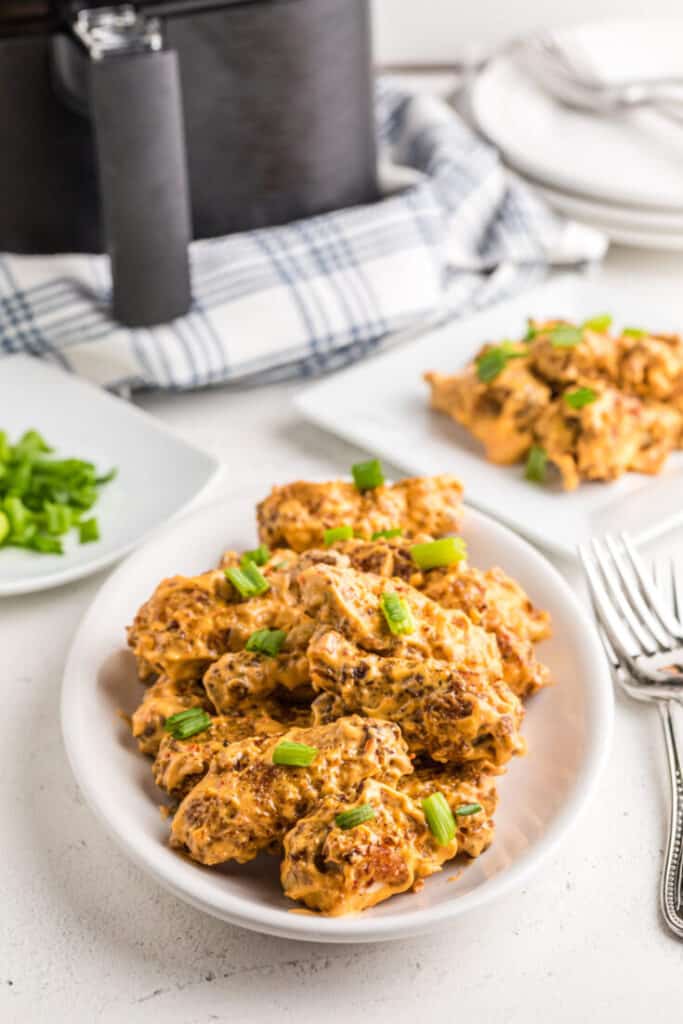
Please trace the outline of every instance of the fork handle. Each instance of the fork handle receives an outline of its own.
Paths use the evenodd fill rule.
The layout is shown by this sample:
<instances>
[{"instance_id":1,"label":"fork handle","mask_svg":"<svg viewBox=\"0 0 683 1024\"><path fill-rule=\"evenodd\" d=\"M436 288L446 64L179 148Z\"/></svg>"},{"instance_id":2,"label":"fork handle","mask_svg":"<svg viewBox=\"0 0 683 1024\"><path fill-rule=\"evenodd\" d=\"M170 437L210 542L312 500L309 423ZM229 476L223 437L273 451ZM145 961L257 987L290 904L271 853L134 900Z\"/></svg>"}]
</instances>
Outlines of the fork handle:
<instances>
[{"instance_id":1,"label":"fork handle","mask_svg":"<svg viewBox=\"0 0 683 1024\"><path fill-rule=\"evenodd\" d=\"M664 733L670 776L671 793L668 838L661 880L661 907L663 916L668 927L678 938L683 938L683 916L681 912L683 850L683 779L682 764L676 728L676 717L683 714L683 710L675 699L658 702Z\"/></svg>"}]
</instances>

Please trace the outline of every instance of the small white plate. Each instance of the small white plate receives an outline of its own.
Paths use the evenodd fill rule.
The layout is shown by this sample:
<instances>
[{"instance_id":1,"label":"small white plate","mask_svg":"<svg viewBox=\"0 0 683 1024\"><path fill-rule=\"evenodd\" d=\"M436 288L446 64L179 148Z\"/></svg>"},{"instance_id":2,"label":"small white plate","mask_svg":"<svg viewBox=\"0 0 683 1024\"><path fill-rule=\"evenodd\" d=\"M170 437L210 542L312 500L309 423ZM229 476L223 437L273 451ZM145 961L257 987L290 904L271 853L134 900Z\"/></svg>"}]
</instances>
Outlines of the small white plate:
<instances>
[{"instance_id":1,"label":"small white plate","mask_svg":"<svg viewBox=\"0 0 683 1024\"><path fill-rule=\"evenodd\" d=\"M282 895L276 858L262 857L244 866L228 864L216 869L202 867L168 848L168 825L158 813L162 795L153 784L149 760L141 756L118 709L131 713L143 695L131 654L125 650L125 627L160 579L174 573L194 574L216 563L223 549L252 547L255 542L254 503L270 489L271 480L257 493L240 492L173 525L133 555L108 578L83 619L67 660L62 691L62 728L66 748L78 784L87 801L128 856L179 898L220 918L262 932L291 938L329 942L377 941L427 932L478 905L497 900L505 890L520 886L558 844L590 796L609 748L612 719L612 690L604 656L589 617L557 570L520 538L480 513L467 508L463 528L473 565L500 565L510 572L553 617L553 637L539 649L558 683L528 702L524 730L529 743L529 755L515 760L500 783L500 806L496 814L496 838L490 849L453 881L458 865L430 878L420 893L402 895L358 916L325 919L299 910Z\"/></svg>"},{"instance_id":2,"label":"small white plate","mask_svg":"<svg viewBox=\"0 0 683 1024\"><path fill-rule=\"evenodd\" d=\"M548 95L507 55L493 60L472 85L471 108L479 129L500 149L506 161L519 171L554 188L584 195L591 198L633 205L639 208L683 210L683 131L649 111L639 111L617 117L601 117L565 107ZM646 77L651 74L683 76L683 53L680 44L683 22L650 20L644 22L585 25L567 31L568 40L573 35L590 54L597 53L601 68L619 60L619 54L632 55L630 74ZM610 77L619 79L621 62Z\"/></svg>"},{"instance_id":3,"label":"small white plate","mask_svg":"<svg viewBox=\"0 0 683 1024\"><path fill-rule=\"evenodd\" d=\"M73 456L94 462L102 472L117 467L117 477L102 489L92 513L99 521L101 540L80 546L75 533L65 538L65 553L61 556L40 554L16 548L0 548L0 596L15 595L51 588L81 578L103 568L129 551L154 529L188 506L218 472L218 463L213 457L178 438L159 423L124 400L115 397L74 376L29 357L20 355L0 358L0 426L14 441L27 429L34 428L41 432L60 457Z\"/></svg>"},{"instance_id":4,"label":"small white plate","mask_svg":"<svg viewBox=\"0 0 683 1024\"><path fill-rule=\"evenodd\" d=\"M575 276L561 277L491 309L430 332L397 349L337 374L299 394L295 405L309 420L375 453L415 475L451 472L465 480L467 500L535 541L560 554L574 556L577 544L608 529L627 529L642 541L663 531L681 517L681 491L683 487L683 453L673 453L659 477L630 474L613 483L584 483L574 492L565 492L558 486L540 486L525 481L523 465L501 467L485 460L480 442L446 416L429 409L429 391L421 376L429 369L451 374L466 365L484 342L523 336L528 315L541 319L556 316L578 321L600 312L611 312L619 324L674 331L683 329L683 309L665 309L635 288L627 293Z\"/></svg>"}]
</instances>

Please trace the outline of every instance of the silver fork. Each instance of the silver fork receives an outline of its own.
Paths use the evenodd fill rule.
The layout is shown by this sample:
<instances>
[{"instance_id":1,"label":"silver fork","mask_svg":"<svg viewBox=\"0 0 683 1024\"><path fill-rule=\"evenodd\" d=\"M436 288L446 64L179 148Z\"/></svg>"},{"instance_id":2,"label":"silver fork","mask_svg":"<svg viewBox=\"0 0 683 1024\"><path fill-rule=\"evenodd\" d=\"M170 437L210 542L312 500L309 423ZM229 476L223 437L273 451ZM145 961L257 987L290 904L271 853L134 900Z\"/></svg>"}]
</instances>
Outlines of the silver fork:
<instances>
[{"instance_id":1,"label":"silver fork","mask_svg":"<svg viewBox=\"0 0 683 1024\"><path fill-rule=\"evenodd\" d=\"M590 579L587 577L595 614L598 621L598 631L609 662L615 685L630 697L643 702L656 704L663 727L670 778L670 807L667 843L660 885L660 906L666 925L678 938L683 938L683 762L677 738L676 716L681 714L680 704L683 693L679 684L669 683L660 684L648 682L642 677L635 677L617 655L601 622ZM673 570L673 563L669 562L666 574L659 563L654 563L652 579L644 575L643 579L661 610L677 618L679 608L677 595L680 591L680 578ZM670 585L670 601L665 596L666 584ZM640 568L645 568L639 558Z\"/></svg>"},{"instance_id":2,"label":"silver fork","mask_svg":"<svg viewBox=\"0 0 683 1024\"><path fill-rule=\"evenodd\" d=\"M520 43L518 53L525 68L549 93L567 105L600 114L607 114L643 107L651 107L679 122L683 117L683 79L674 75L655 79L633 79L613 84L602 79L587 54L575 38L570 43L558 32L546 30L534 34Z\"/></svg>"},{"instance_id":3,"label":"silver fork","mask_svg":"<svg viewBox=\"0 0 683 1024\"><path fill-rule=\"evenodd\" d=\"M594 539L590 545L581 545L579 552L597 616L620 662L626 666L633 676L651 684L668 684L683 687L683 625L680 620L683 609L683 582L676 579L672 565L670 582L671 604L662 597L661 589L655 587L639 553L627 534L623 533L617 538L609 534L602 540Z\"/></svg>"}]
</instances>

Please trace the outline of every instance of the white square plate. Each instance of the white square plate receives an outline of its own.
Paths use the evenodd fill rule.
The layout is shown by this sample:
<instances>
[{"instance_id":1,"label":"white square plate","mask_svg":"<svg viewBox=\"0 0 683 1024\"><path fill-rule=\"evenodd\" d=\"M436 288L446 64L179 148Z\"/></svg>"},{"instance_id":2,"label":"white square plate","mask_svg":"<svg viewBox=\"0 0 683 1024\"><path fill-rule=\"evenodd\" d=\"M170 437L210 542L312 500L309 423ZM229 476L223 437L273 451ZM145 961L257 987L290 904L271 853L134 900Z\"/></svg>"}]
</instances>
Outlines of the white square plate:
<instances>
[{"instance_id":1,"label":"white square plate","mask_svg":"<svg viewBox=\"0 0 683 1024\"><path fill-rule=\"evenodd\" d=\"M523 465L500 466L487 462L480 444L464 428L429 408L429 392L421 376L429 369L452 373L465 365L485 341L522 337L526 329L526 317L581 320L601 312L611 312L618 325L633 325L661 331L683 330L682 311L668 310L636 290L628 293L576 276L561 277L495 307L427 333L395 350L360 364L302 392L295 403L306 418L416 475L455 472L465 483L467 501L556 553L574 556L578 543L607 530L629 530L640 542L651 538L683 517L683 453L674 453L659 477L630 474L613 483L583 483L575 492L564 492L558 484L542 486L525 481Z\"/></svg>"},{"instance_id":2,"label":"white square plate","mask_svg":"<svg viewBox=\"0 0 683 1024\"><path fill-rule=\"evenodd\" d=\"M115 561L146 537L152 530L186 508L215 475L219 465L214 458L179 439L145 413L78 378L31 357L20 355L0 359L0 426L14 441L29 427L39 430L60 456L74 456L94 462L103 472L115 466L119 472L114 481L103 487L92 514L99 520L101 539L97 542L80 545L74 532L65 539L65 552L63 556L41 554L16 548L0 548L0 596L25 593L49 588L83 577Z\"/></svg>"}]
</instances>

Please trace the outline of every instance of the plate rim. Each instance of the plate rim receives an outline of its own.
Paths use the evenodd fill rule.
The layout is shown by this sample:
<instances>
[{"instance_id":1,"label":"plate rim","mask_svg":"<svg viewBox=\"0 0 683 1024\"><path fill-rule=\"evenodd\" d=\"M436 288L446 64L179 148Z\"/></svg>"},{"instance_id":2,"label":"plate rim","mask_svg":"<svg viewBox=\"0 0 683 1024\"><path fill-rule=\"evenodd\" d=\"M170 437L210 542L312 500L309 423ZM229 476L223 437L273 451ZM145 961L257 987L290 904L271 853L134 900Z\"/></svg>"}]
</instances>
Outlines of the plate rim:
<instances>
[{"instance_id":1,"label":"plate rim","mask_svg":"<svg viewBox=\"0 0 683 1024\"><path fill-rule=\"evenodd\" d=\"M599 640L588 611L558 570L523 538L497 520L466 504L467 517L501 534L501 540L523 555L533 572L534 565L551 579L570 614L581 624L585 640L592 653L593 672L586 690L590 697L590 738L585 755L577 773L572 793L541 838L517 861L457 900L432 908L417 909L398 918L365 918L361 915L344 918L324 918L261 906L246 897L225 893L219 907L209 896L210 888L199 870L189 886L172 879L173 870L154 864L154 855L146 853L149 837L143 832L125 836L105 810L90 767L84 760L88 752L71 710L77 705L82 686L88 683L80 677L79 662L82 658L91 620L97 616L99 603L118 588L136 562L154 546L162 547L175 532L211 518L231 499L225 494L221 499L169 524L142 547L131 554L104 582L87 608L71 644L64 670L60 700L61 729L69 764L87 804L122 851L147 874L180 899L217 918L254 931L297 940L345 943L384 941L420 935L454 922L459 917L519 886L545 863L583 812L600 779L610 751L614 716L613 688Z\"/></svg>"},{"instance_id":2,"label":"plate rim","mask_svg":"<svg viewBox=\"0 0 683 1024\"><path fill-rule=\"evenodd\" d=\"M199 488L170 512L144 531L136 538L120 544L84 563L49 574L6 582L0 581L0 601L4 598L42 592L69 584L98 572L124 557L147 541L168 524L188 512L196 502L218 478L223 465L213 454L187 441L166 424L129 401L114 395L90 381L25 353L14 353L2 358L0 367L10 362L16 365L26 364L32 371L44 372L50 376L56 375L66 380L67 387L90 392L94 400L115 403L117 407L125 409L125 414L144 420L145 430L152 430L170 439L180 448L203 460L205 479Z\"/></svg>"}]
</instances>

